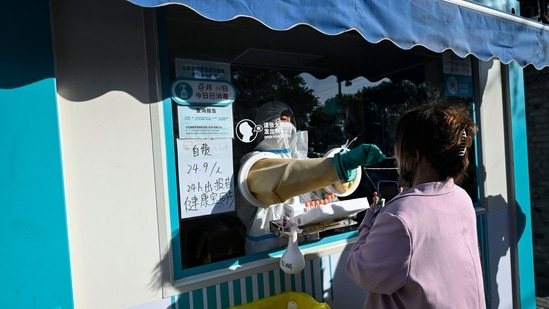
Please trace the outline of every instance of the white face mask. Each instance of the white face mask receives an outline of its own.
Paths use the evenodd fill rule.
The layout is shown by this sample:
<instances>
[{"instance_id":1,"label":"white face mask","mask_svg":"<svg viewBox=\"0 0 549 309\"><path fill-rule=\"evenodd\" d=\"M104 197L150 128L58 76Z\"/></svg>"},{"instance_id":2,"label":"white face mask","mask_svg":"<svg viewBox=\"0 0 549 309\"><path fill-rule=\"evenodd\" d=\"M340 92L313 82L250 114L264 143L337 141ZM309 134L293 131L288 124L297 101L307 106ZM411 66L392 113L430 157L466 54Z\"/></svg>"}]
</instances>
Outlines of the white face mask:
<instances>
[{"instance_id":1,"label":"white face mask","mask_svg":"<svg viewBox=\"0 0 549 309\"><path fill-rule=\"evenodd\" d=\"M264 128L263 135L263 140L257 145L256 150L263 151L268 151L280 154L284 157L291 157L291 154L295 148L296 142L296 129L292 123L286 122L282 122L278 121L278 122L272 124L271 128Z\"/></svg>"},{"instance_id":2,"label":"white face mask","mask_svg":"<svg viewBox=\"0 0 549 309\"><path fill-rule=\"evenodd\" d=\"M291 123L289 122L280 122L278 127L280 132L281 132L281 138L288 142L288 145L291 146L291 141L295 138L296 130L295 126Z\"/></svg>"}]
</instances>

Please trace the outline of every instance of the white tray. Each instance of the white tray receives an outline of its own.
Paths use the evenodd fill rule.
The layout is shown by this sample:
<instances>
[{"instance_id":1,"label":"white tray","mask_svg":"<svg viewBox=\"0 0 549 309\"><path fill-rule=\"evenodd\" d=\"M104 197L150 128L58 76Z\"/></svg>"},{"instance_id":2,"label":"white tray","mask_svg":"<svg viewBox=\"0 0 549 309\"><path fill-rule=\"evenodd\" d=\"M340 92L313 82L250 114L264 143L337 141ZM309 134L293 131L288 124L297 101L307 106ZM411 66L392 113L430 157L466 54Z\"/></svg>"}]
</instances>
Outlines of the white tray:
<instances>
[{"instance_id":1,"label":"white tray","mask_svg":"<svg viewBox=\"0 0 549 309\"><path fill-rule=\"evenodd\" d=\"M294 219L298 226L321 222L332 221L349 217L369 207L369 203L367 197L342 201L338 201L323 205L312 207L307 211L296 216Z\"/></svg>"}]
</instances>

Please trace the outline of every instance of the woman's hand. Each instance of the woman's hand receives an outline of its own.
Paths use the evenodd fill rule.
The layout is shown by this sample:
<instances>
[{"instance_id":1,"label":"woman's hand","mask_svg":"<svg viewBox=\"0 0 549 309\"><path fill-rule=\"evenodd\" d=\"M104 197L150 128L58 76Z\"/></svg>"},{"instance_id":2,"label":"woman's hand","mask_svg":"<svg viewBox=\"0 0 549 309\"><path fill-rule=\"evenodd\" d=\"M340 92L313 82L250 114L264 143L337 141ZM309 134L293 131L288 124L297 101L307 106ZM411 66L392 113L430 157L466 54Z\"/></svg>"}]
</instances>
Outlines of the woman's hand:
<instances>
[{"instance_id":1,"label":"woman's hand","mask_svg":"<svg viewBox=\"0 0 549 309\"><path fill-rule=\"evenodd\" d=\"M379 200L378 192L374 190L372 200L372 204L370 205L370 209L373 211L374 210L376 205L378 204Z\"/></svg>"}]
</instances>

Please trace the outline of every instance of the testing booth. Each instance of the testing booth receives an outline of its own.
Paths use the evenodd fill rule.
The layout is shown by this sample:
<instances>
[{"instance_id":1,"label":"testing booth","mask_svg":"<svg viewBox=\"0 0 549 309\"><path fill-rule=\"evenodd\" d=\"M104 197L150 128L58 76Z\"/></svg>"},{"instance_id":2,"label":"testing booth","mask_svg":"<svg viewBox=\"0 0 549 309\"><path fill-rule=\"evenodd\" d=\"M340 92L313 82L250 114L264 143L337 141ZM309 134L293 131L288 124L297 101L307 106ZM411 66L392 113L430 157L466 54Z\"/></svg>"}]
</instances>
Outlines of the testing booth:
<instances>
[{"instance_id":1,"label":"testing booth","mask_svg":"<svg viewBox=\"0 0 549 309\"><path fill-rule=\"evenodd\" d=\"M535 308L535 295L523 68L530 65L540 70L549 65L549 28L525 13L527 1L459 1L455 0L367 1L285 1L141 0L121 1L49 0L30 6L13 1L0 4L1 17L0 124L4 146L0 150L0 200L3 258L0 308L231 308L287 292L302 292L332 308L358 308L367 294L348 279L344 269L347 252L357 235L356 227L375 190L390 198L391 190L399 186L393 151L395 122L405 109L431 99L468 106L479 128L471 158L473 163L464 186L475 204L488 308ZM255 198L246 193L242 172L248 168L242 159L277 125L257 118L263 105L277 100L290 106L302 141L300 153L305 159L331 156L333 149L361 143L375 144L389 157L382 163L357 169L357 181L350 192L328 186L297 201L291 220L298 220L297 244L305 263L292 274L281 264L290 232L279 217L262 222L283 245L267 250L247 251L248 230L238 210Z\"/></svg>"}]
</instances>

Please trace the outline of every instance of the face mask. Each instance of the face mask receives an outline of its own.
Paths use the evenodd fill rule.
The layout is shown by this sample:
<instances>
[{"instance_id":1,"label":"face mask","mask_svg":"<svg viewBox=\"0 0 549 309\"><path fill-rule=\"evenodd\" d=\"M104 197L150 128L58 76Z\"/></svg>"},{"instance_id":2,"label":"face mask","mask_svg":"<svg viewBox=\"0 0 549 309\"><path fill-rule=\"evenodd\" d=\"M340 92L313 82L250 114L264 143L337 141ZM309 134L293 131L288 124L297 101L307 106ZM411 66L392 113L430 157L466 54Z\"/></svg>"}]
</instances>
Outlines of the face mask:
<instances>
[{"instance_id":1,"label":"face mask","mask_svg":"<svg viewBox=\"0 0 549 309\"><path fill-rule=\"evenodd\" d=\"M261 151L268 151L280 154L286 156L291 157L291 151L295 148L296 140L296 130L292 123L285 122L279 122L272 128L268 128L264 129L263 134L263 140L257 145L256 150Z\"/></svg>"},{"instance_id":2,"label":"face mask","mask_svg":"<svg viewBox=\"0 0 549 309\"><path fill-rule=\"evenodd\" d=\"M292 147L292 157L295 158L301 158L299 159L307 158L309 149L308 144L308 132L306 131L297 131L295 141L296 139L295 147Z\"/></svg>"},{"instance_id":3,"label":"face mask","mask_svg":"<svg viewBox=\"0 0 549 309\"><path fill-rule=\"evenodd\" d=\"M280 122L279 124L279 128L281 133L281 137L288 146L287 148L291 148L292 144L294 141L296 133L296 129L295 129L294 125L289 122Z\"/></svg>"}]
</instances>

